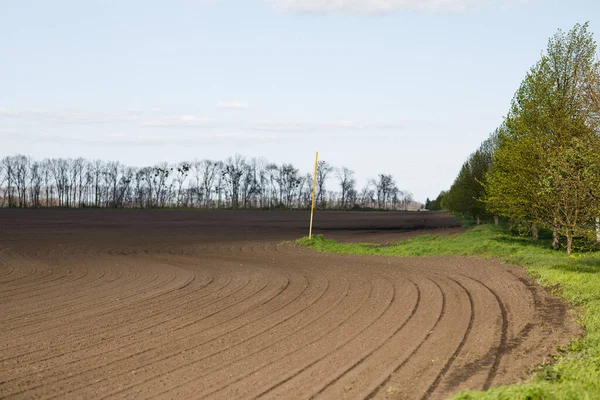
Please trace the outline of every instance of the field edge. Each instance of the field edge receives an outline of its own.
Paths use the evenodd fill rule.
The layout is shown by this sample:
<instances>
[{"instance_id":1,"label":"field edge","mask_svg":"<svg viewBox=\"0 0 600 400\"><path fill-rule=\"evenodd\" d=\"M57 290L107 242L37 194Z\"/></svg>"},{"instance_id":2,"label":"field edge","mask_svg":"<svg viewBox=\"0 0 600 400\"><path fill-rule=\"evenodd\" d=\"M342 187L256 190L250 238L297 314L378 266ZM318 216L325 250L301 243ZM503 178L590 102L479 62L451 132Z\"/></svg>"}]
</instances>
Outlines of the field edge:
<instances>
[{"instance_id":1,"label":"field edge","mask_svg":"<svg viewBox=\"0 0 600 400\"><path fill-rule=\"evenodd\" d=\"M533 367L524 382L494 387L487 391L463 391L452 399L529 399L600 398L600 279L597 274L600 270L600 253L578 253L570 256L550 249L545 241L535 242L528 238L512 236L505 228L491 225L480 225L463 233L447 236L431 234L414 237L401 242L384 244L360 243L342 243L327 239L319 234L310 239L306 237L297 240L296 244L311 248L317 251L350 254L378 255L402 257L420 257L448 255L489 258L524 268L536 283L566 301L570 311L576 318L584 332L573 338L567 348L557 348L553 362Z\"/></svg>"}]
</instances>

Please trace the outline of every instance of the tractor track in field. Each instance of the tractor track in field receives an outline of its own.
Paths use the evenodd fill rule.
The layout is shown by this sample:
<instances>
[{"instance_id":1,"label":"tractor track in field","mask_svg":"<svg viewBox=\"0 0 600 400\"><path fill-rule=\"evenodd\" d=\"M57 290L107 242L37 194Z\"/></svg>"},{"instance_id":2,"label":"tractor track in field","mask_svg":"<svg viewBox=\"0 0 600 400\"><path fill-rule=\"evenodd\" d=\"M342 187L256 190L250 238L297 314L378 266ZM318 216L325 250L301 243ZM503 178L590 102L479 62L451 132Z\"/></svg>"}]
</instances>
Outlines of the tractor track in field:
<instances>
[{"instance_id":1,"label":"tractor track in field","mask_svg":"<svg viewBox=\"0 0 600 400\"><path fill-rule=\"evenodd\" d=\"M0 236L0 398L160 398L255 399L260 398L347 399L442 399L463 389L484 389L522 379L532 365L539 364L575 334L570 314L561 302L533 283L521 268L475 258L445 257L409 258L375 257L318 253L285 241L303 236L305 213L249 212L124 211L0 210L4 229ZM422 232L459 233L450 215L434 213L320 213L318 223L330 238L352 241L396 241Z\"/></svg>"}]
</instances>

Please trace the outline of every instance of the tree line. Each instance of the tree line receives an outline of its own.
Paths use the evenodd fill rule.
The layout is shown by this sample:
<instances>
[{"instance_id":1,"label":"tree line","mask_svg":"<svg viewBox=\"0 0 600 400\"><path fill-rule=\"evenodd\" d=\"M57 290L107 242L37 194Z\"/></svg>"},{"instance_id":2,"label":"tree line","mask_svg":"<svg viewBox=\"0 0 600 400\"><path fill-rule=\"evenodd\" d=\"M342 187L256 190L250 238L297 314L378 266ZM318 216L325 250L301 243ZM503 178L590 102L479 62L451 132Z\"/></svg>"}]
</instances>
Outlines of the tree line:
<instances>
[{"instance_id":1,"label":"tree line","mask_svg":"<svg viewBox=\"0 0 600 400\"><path fill-rule=\"evenodd\" d=\"M509 111L502 124L490 136L465 162L449 191L441 193L437 201L439 206L463 215L485 220L500 216L508 219L523 232L537 240L541 228L553 233L553 247L558 248L563 240L568 253L572 252L574 237L600 241L600 115L600 67L596 43L586 24L575 27L566 33L559 30L550 40L541 58L527 73L512 100Z\"/></svg>"},{"instance_id":2,"label":"tree line","mask_svg":"<svg viewBox=\"0 0 600 400\"><path fill-rule=\"evenodd\" d=\"M221 162L207 159L173 164L164 163L140 168L130 167L120 163L97 160L55 158L38 161L24 155L5 156L0 161L0 207L21 208L59 207L74 208L94 207L103 208L141 208L266 209L309 209L314 178L309 174L303 174L290 163L276 164L261 158L248 159L238 154ZM405 210L419 208L410 192L398 188L392 175L380 174L358 190L354 171L346 167L336 168L325 161L319 161L317 170L316 201L317 208L343 210L356 209Z\"/></svg>"}]
</instances>

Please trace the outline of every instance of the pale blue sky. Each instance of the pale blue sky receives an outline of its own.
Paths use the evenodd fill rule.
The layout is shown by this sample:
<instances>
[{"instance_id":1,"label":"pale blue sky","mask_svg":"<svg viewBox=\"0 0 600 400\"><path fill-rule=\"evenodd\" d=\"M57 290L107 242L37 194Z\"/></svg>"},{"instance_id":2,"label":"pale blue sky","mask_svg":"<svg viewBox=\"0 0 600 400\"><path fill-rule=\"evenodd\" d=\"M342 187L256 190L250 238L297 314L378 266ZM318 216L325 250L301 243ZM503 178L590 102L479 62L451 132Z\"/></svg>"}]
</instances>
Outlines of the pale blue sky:
<instances>
[{"instance_id":1,"label":"pale blue sky","mask_svg":"<svg viewBox=\"0 0 600 400\"><path fill-rule=\"evenodd\" d=\"M596 1L521 0L321 0L55 1L0 0L0 157L20 152L37 157L81 157L117 160L134 166L199 158L223 159L236 153L251 157L263 156L273 162L292 162L304 172L310 171L315 149L330 163L355 169L359 185L380 173L393 173L399 187L412 191L420 202L449 187L466 157L499 125L519 84L558 28L569 30L575 23L589 21L592 33L600 30L600 3Z\"/></svg>"}]
</instances>

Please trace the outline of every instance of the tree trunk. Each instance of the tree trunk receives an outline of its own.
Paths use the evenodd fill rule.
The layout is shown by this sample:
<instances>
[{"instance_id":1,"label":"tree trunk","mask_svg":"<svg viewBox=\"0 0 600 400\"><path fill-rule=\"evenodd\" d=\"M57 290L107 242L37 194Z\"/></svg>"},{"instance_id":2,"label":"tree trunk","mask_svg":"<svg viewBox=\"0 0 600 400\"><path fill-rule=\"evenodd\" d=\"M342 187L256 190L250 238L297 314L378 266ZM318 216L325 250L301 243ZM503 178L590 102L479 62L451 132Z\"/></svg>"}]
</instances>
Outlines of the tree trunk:
<instances>
[{"instance_id":1,"label":"tree trunk","mask_svg":"<svg viewBox=\"0 0 600 400\"><path fill-rule=\"evenodd\" d=\"M559 247L559 237L558 230L555 226L553 229L553 235L552 246L556 251Z\"/></svg>"},{"instance_id":2,"label":"tree trunk","mask_svg":"<svg viewBox=\"0 0 600 400\"><path fill-rule=\"evenodd\" d=\"M538 225L537 223L533 223L532 226L531 231L532 229L532 239L535 241L537 241L539 237L539 232Z\"/></svg>"},{"instance_id":3,"label":"tree trunk","mask_svg":"<svg viewBox=\"0 0 600 400\"><path fill-rule=\"evenodd\" d=\"M567 233L567 254L570 255L572 251L572 245L573 237L572 232L569 231L568 235Z\"/></svg>"},{"instance_id":4,"label":"tree trunk","mask_svg":"<svg viewBox=\"0 0 600 400\"><path fill-rule=\"evenodd\" d=\"M494 216L494 223L497 227L499 224L499 218L498 216Z\"/></svg>"},{"instance_id":5,"label":"tree trunk","mask_svg":"<svg viewBox=\"0 0 600 400\"><path fill-rule=\"evenodd\" d=\"M480 225L480 218L478 215L476 219L477 221L477 225Z\"/></svg>"},{"instance_id":6,"label":"tree trunk","mask_svg":"<svg viewBox=\"0 0 600 400\"><path fill-rule=\"evenodd\" d=\"M600 217L597 217L596 220L596 242L599 243L600 243Z\"/></svg>"}]
</instances>

